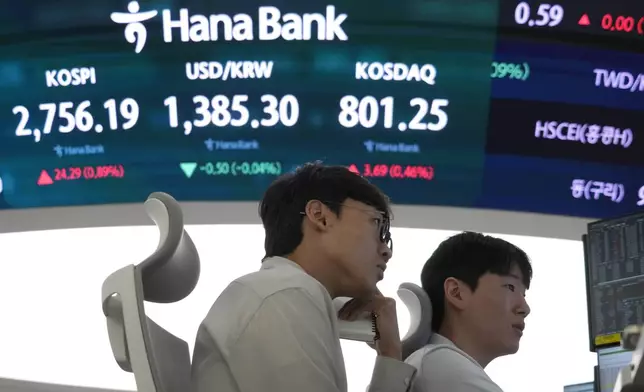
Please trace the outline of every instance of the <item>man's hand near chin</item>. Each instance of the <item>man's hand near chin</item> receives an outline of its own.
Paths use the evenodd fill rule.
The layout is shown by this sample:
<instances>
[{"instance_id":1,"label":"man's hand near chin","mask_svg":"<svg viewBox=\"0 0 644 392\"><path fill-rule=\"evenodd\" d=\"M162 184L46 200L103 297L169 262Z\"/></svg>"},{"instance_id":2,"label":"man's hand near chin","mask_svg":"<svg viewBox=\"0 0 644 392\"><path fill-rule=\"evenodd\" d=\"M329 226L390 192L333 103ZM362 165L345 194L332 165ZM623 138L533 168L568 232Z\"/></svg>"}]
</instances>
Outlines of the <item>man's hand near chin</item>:
<instances>
[{"instance_id":1,"label":"man's hand near chin","mask_svg":"<svg viewBox=\"0 0 644 392\"><path fill-rule=\"evenodd\" d=\"M378 333L378 338L374 345L369 344L381 356L387 357L401 361L402 359L402 347L397 320L396 302L395 299L383 296L378 290L373 297L367 300L361 299L353 299L347 302L338 314L339 318L348 321L353 321L357 319L366 312L373 313L375 316Z\"/></svg>"}]
</instances>

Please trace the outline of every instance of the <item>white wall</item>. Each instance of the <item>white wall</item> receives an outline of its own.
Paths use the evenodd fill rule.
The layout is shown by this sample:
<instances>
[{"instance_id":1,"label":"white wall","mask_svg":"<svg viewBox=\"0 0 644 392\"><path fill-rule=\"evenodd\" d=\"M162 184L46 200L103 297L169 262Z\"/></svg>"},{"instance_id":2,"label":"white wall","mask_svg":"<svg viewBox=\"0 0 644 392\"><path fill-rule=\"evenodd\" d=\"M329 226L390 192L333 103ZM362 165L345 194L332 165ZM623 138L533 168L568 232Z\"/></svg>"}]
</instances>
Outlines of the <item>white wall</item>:
<instances>
[{"instance_id":1,"label":"white wall","mask_svg":"<svg viewBox=\"0 0 644 392\"><path fill-rule=\"evenodd\" d=\"M103 279L111 272L126 264L139 262L156 248L157 234L155 227L139 226L12 233L0 235L0 378L13 378L43 382L118 389L135 390L133 377L119 369L112 357L100 304L100 290ZM562 390L563 385L591 381L596 357L588 352L588 340L583 253L578 241L499 235L521 247L532 257L535 272L533 286L527 295L533 310L528 320L520 352L516 355L495 361L488 368L489 375L506 391L537 392ZM258 269L263 255L263 231L259 225L205 225L187 227L202 257L202 276L196 291L181 303L169 305L147 305L148 312L159 323L192 344L197 327L213 301L229 281L240 275ZM423 263L439 243L454 232L433 230L396 228L392 231L396 242L396 251L381 285L383 293L393 296L401 281L419 282L419 273ZM350 342L343 344L351 392L363 392L369 380L375 353L365 345ZM409 322L402 303L399 308L401 329L406 330Z\"/></svg>"},{"instance_id":2,"label":"white wall","mask_svg":"<svg viewBox=\"0 0 644 392\"><path fill-rule=\"evenodd\" d=\"M447 230L464 230L577 240L587 231L587 224L593 220L574 217L507 211L437 206L401 205L393 205L394 225L398 227ZM27 231L80 228L149 225L150 221L141 203L46 208L12 209L0 211L0 233L11 233ZM185 225L202 224L260 224L257 202L181 202Z\"/></svg>"}]
</instances>

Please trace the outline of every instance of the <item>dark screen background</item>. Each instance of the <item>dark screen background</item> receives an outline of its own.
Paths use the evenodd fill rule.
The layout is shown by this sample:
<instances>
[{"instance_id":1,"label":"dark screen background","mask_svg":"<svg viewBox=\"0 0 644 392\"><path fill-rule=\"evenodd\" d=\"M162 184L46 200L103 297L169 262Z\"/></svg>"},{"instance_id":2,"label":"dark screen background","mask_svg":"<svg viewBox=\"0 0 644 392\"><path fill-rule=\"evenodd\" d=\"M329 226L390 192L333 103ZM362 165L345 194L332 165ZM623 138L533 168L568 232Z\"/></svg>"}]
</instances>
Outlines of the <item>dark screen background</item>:
<instances>
[{"instance_id":1,"label":"dark screen background","mask_svg":"<svg viewBox=\"0 0 644 392\"><path fill-rule=\"evenodd\" d=\"M613 68L638 74L642 56L593 44L593 34L578 34L573 43L536 29L508 29L506 13L519 2L475 1L350 1L336 4L336 12L349 14L343 25L349 41L249 41L180 42L177 30L172 43L163 43L161 15L144 23L148 33L145 49L138 55L124 37L124 26L111 22L110 12L126 12L128 1L62 1L53 3L33 0L7 5L0 19L0 173L5 190L0 194L0 209L142 201L153 191L165 190L181 200L257 200L276 176L307 161L320 160L330 164L353 165L365 175L366 165L400 166L407 178L369 177L399 204L455 205L601 217L637 209L637 189L644 184L640 126L644 93L596 88L593 68ZM263 118L261 95L295 96L299 103L299 120L294 127L196 127L189 136L169 125L166 97L177 96L179 123L197 118L192 96L209 96L247 94L250 119ZM17 104L29 109L29 128L42 127L46 114L37 108L42 103L74 102L74 107L88 99L94 122L105 126L105 131L58 133L59 119L55 120L52 132L36 143L33 137L16 137L19 117L11 111ZM590 122L633 128L634 141L627 149L534 138L534 124L536 120ZM395 98L394 125L390 130L381 126L345 128L338 123L339 100L345 95ZM269 79L187 80L184 64L199 61L274 61L273 73ZM435 85L412 81L355 80L356 61L431 64L437 69ZM191 15L248 13L257 22L257 8L268 4L255 1L222 2L192 1L139 1L141 11L170 9L176 19L180 8L188 8ZM407 105L412 98L447 99L448 124L442 131L398 131L396 123L410 121L417 111ZM569 182L578 177L589 178L600 174L627 187L628 195L619 203L573 198ZM50 186L36 184L44 169L51 176L71 168L118 164L123 170L123 178L56 180ZM104 101L134 99L139 105L139 120L131 130L109 130ZM74 67L95 67L97 82L92 85L47 88L44 71ZM278 173L250 175L206 174L202 167L241 164L278 164ZM323 12L328 3L317 0L304 3L291 0L270 2L284 12ZM258 149L207 149L206 141L253 141ZM494 75L495 63L527 65L521 78ZM61 146L94 150L102 153L57 156L55 149ZM368 144L416 146L412 152L394 152L367 148ZM432 168L432 180L415 178L412 168ZM187 179L179 163L197 163L196 173Z\"/></svg>"}]
</instances>

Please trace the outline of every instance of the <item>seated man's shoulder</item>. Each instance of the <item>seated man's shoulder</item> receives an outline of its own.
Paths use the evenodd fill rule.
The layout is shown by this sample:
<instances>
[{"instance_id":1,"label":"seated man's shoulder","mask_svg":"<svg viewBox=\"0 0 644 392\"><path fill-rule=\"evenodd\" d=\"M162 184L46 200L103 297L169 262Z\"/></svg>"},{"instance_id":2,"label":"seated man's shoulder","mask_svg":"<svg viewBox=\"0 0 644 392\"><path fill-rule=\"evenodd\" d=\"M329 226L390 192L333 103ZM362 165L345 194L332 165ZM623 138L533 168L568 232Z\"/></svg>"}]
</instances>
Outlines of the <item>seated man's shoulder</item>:
<instances>
[{"instance_id":1,"label":"seated man's shoulder","mask_svg":"<svg viewBox=\"0 0 644 392\"><path fill-rule=\"evenodd\" d=\"M291 293L295 294L299 293L318 301L324 301L325 295L325 289L318 281L299 268L282 268L278 269L263 269L240 277L231 283L230 287L236 286L236 290L241 290L254 295L263 300L273 296L278 293L285 294ZM284 295L279 296L284 298Z\"/></svg>"},{"instance_id":2,"label":"seated man's shoulder","mask_svg":"<svg viewBox=\"0 0 644 392\"><path fill-rule=\"evenodd\" d=\"M462 354L461 351L453 346L445 344L429 344L420 349L415 352L408 358L407 362L419 368L431 365L432 369L429 369L433 372L439 369L452 369L456 367L470 371L478 371L480 368L472 359Z\"/></svg>"},{"instance_id":3,"label":"seated man's shoulder","mask_svg":"<svg viewBox=\"0 0 644 392\"><path fill-rule=\"evenodd\" d=\"M220 327L225 326L234 331L239 331L250 321L260 309L267 306L272 307L282 304L297 306L307 304L313 304L320 310L325 311L328 294L324 295L325 289L319 282L303 271L295 268L263 269L237 278L228 285L219 296L211 308L204 322L210 325L210 321L226 319L227 323L218 322Z\"/></svg>"},{"instance_id":4,"label":"seated man's shoulder","mask_svg":"<svg viewBox=\"0 0 644 392\"><path fill-rule=\"evenodd\" d=\"M417 377L413 388L413 392L420 392L442 390L457 392L503 392L500 388L491 380L484 370L475 360L452 344L430 344L414 352L406 361L418 369Z\"/></svg>"}]
</instances>

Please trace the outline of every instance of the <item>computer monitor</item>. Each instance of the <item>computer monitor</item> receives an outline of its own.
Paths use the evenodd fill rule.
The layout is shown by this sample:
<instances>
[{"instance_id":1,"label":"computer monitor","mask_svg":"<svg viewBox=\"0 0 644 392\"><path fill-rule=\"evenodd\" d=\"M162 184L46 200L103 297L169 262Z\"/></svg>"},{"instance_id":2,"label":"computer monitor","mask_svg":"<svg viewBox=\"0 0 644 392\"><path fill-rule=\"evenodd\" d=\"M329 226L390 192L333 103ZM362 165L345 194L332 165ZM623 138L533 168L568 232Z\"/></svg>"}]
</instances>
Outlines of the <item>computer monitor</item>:
<instances>
[{"instance_id":1,"label":"computer monitor","mask_svg":"<svg viewBox=\"0 0 644 392\"><path fill-rule=\"evenodd\" d=\"M613 392L613 391L618 374L622 368L628 366L631 360L633 352L625 350L620 347L610 347L610 348L597 349L598 360L599 380L599 392Z\"/></svg>"},{"instance_id":2,"label":"computer monitor","mask_svg":"<svg viewBox=\"0 0 644 392\"><path fill-rule=\"evenodd\" d=\"M584 383L569 385L564 386L564 392L595 392L594 387L594 383L592 382L586 382L588 383Z\"/></svg>"},{"instance_id":3,"label":"computer monitor","mask_svg":"<svg viewBox=\"0 0 644 392\"><path fill-rule=\"evenodd\" d=\"M633 324L644 324L644 213L638 213L630 216L593 222L588 225L588 234L583 238L585 255L586 268L588 308L591 352L599 348L619 345L621 333L626 326Z\"/></svg>"}]
</instances>

